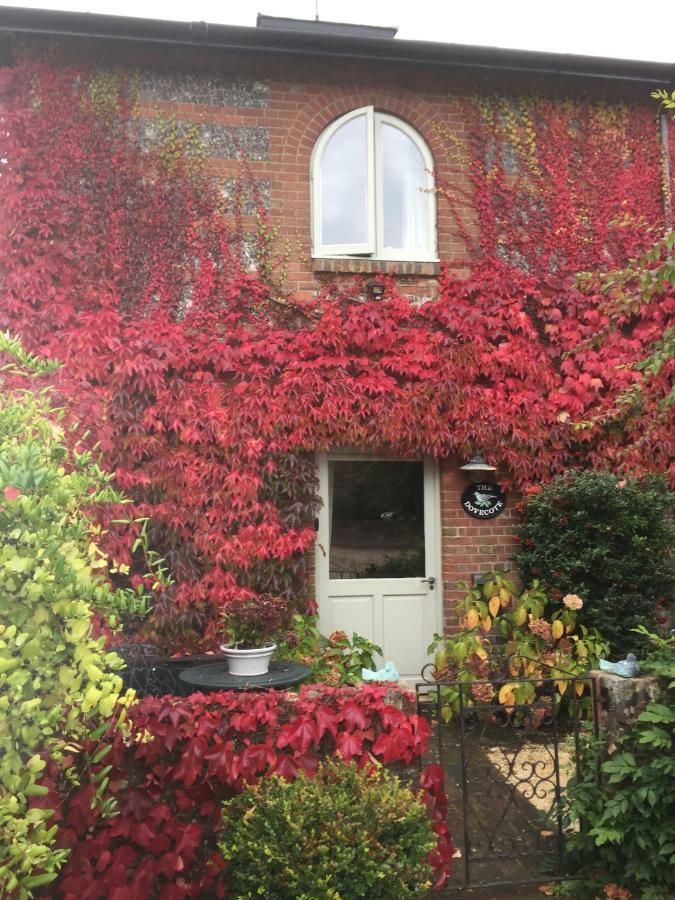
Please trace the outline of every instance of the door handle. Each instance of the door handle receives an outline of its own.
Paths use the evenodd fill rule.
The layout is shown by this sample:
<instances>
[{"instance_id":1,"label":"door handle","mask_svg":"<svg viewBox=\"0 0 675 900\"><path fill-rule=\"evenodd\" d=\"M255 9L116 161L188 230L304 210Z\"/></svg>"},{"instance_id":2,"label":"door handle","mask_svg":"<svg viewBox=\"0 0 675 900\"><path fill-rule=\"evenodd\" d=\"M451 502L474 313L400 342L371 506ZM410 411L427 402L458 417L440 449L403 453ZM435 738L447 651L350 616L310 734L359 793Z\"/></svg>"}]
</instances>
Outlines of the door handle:
<instances>
[{"instance_id":1,"label":"door handle","mask_svg":"<svg viewBox=\"0 0 675 900\"><path fill-rule=\"evenodd\" d=\"M427 583L429 587L429 590L431 590L435 587L436 579L433 575L429 577L420 580L424 583Z\"/></svg>"}]
</instances>

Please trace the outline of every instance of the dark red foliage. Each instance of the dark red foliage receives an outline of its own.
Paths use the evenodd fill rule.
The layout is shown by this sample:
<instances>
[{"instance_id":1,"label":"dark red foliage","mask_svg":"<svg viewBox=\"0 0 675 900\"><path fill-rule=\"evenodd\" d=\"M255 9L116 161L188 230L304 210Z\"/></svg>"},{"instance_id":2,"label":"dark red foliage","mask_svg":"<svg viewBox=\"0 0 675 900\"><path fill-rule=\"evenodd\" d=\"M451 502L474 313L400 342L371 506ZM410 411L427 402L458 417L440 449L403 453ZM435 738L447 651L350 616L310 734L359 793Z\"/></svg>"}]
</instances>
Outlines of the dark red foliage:
<instances>
[{"instance_id":1,"label":"dark red foliage","mask_svg":"<svg viewBox=\"0 0 675 900\"><path fill-rule=\"evenodd\" d=\"M665 288L658 302L640 303L612 329L595 277L581 283L576 273L610 268L649 246L661 227L659 145L649 115L639 108L539 101L513 109L501 102L465 105L464 197L451 185L442 189L471 215L457 223L474 258L466 278L442 271L438 300L413 306L389 278L383 299L364 301L357 286L334 285L310 303L295 300L242 262L241 222L224 215L211 184L174 151L140 151L125 89L104 91L86 72L29 62L1 73L3 163L0 179L1 327L20 335L30 350L63 360L53 385L68 411L101 447L104 462L133 501L124 515L149 517L149 543L167 562L176 583L155 605L148 629L173 649L212 646L222 609L243 591L281 596L296 604L305 583L305 553L313 546L317 498L314 454L338 445L383 448L402 456L469 454L480 448L521 489L572 467L599 466L627 472L673 471L673 432L658 403L668 393L673 361L654 376L637 409L615 405L624 390L644 378L631 365L645 356L675 312L673 290ZM133 564L134 529L111 525L105 539L115 558ZM346 752L356 751L358 740L350 736Z\"/></svg>"},{"instance_id":2,"label":"dark red foliage","mask_svg":"<svg viewBox=\"0 0 675 900\"><path fill-rule=\"evenodd\" d=\"M61 810L60 845L73 848L58 884L57 896L82 900L116 897L132 900L197 897L213 891L216 897L226 894L227 876L216 844L221 802L255 780L273 773L292 780L299 770L313 772L321 759L339 753L364 765L374 762L404 766L416 765L428 746L428 722L393 706L386 688L377 686L360 689L306 686L298 697L273 692L198 694L185 698L147 698L130 710L128 738L118 732L105 762L111 765L107 795L118 798L119 814L105 820L91 804L93 789L89 784L72 795ZM439 843L432 857L440 886L448 873L453 850L445 822L445 797L442 771L435 765L422 770L420 783Z\"/></svg>"},{"instance_id":3,"label":"dark red foliage","mask_svg":"<svg viewBox=\"0 0 675 900\"><path fill-rule=\"evenodd\" d=\"M241 593L229 601L222 622L227 643L240 649L253 648L266 646L278 638L283 628L289 625L289 605L284 598L266 594Z\"/></svg>"}]
</instances>

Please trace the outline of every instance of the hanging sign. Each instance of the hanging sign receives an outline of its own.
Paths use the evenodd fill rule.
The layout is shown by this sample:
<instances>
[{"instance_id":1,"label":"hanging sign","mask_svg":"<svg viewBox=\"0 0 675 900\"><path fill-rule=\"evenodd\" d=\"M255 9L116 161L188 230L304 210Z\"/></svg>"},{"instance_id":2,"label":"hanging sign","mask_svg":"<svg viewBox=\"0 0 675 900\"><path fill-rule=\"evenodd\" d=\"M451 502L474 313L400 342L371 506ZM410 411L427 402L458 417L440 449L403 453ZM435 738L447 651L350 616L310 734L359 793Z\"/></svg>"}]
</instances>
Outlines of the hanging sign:
<instances>
[{"instance_id":1,"label":"hanging sign","mask_svg":"<svg viewBox=\"0 0 675 900\"><path fill-rule=\"evenodd\" d=\"M464 510L469 516L480 519L488 519L496 517L506 508L506 497L500 486L494 483L483 482L481 483L473 483L464 490L461 497L461 503Z\"/></svg>"}]
</instances>

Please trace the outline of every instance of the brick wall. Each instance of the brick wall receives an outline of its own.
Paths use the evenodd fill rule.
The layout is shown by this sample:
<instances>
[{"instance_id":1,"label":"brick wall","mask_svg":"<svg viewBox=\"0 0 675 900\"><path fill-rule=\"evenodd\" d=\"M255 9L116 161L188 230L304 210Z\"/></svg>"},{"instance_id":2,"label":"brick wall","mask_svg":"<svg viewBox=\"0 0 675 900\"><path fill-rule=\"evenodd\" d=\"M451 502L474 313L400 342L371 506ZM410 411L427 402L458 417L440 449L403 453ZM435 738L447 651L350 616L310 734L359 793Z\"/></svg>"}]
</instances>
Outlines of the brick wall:
<instances>
[{"instance_id":1,"label":"brick wall","mask_svg":"<svg viewBox=\"0 0 675 900\"><path fill-rule=\"evenodd\" d=\"M441 544L444 621L445 631L451 630L457 623L456 604L466 593L457 587L457 581L465 581L471 584L472 575L498 571L508 571L513 568L512 555L515 549L514 534L518 519L515 509L516 502L520 499L517 495L507 494L506 508L499 516L488 520L481 520L470 517L463 509L460 500L462 492L474 479L459 469L463 462L452 458L441 466ZM500 482L497 475L494 480Z\"/></svg>"},{"instance_id":2,"label":"brick wall","mask_svg":"<svg viewBox=\"0 0 675 900\"><path fill-rule=\"evenodd\" d=\"M258 197L264 200L272 222L280 224L280 237L289 241L291 252L286 287L297 294L310 295L330 279L384 271L399 276L400 288L413 297L434 297L438 263L379 262L367 259L312 259L309 187L310 157L317 138L329 123L350 110L369 105L404 119L422 135L432 151L438 180L460 183L464 177L447 152L446 136L461 138L465 127L456 102L457 95L474 87L425 74L359 67L322 66L319 72L303 63L267 66L265 79L244 60L237 74L203 73L157 68L144 69L141 78L141 114L148 139L152 139L155 115L174 115L183 129L194 124L209 156L209 171L222 183L224 195L230 195L240 171L237 155L245 153ZM456 622L456 601L463 595L456 582L471 579L471 574L510 569L515 515L511 497L502 516L490 521L471 519L461 508L460 495L471 479L457 470L462 461L452 460L443 465L441 472L441 557L445 629L451 629ZM439 195L437 205L437 234L439 255L444 261L460 265L467 258L464 246L455 235L447 201ZM313 554L308 557L309 594L315 577ZM252 202L244 212L253 212Z\"/></svg>"},{"instance_id":3,"label":"brick wall","mask_svg":"<svg viewBox=\"0 0 675 900\"><path fill-rule=\"evenodd\" d=\"M312 259L310 216L310 157L316 140L327 125L350 110L369 105L405 120L420 133L433 153L437 183L465 189L468 185L458 155L449 148L466 133L458 99L464 96L498 91L535 92L561 97L580 85L561 79L514 76L507 80L477 73L470 81L449 72L343 62L289 61L243 54L215 57L175 52L169 57L157 50L143 54L140 79L142 132L147 141L156 137L156 115L174 117L181 132L192 126L206 149L209 170L222 184L225 195L231 192L234 178L242 176L238 156L245 155L259 196L267 206L272 223L279 225L279 249L288 240L290 255L285 286L296 294L308 297L331 279L383 271L398 275L401 291L423 299L436 295L438 264L387 262L365 259ZM467 261L466 249L456 230L448 200L440 193L437 198L437 237L439 258L463 269ZM617 95L617 86L588 84L588 90ZM130 53L114 62L139 68L139 56ZM631 100L630 93L649 103L647 94L621 86L622 96ZM461 213L470 222L470 209ZM100 48L103 59L111 51Z\"/></svg>"},{"instance_id":4,"label":"brick wall","mask_svg":"<svg viewBox=\"0 0 675 900\"><path fill-rule=\"evenodd\" d=\"M193 127L206 150L208 171L218 181L225 197L231 197L236 179L243 175L238 157L244 154L256 189L249 188L245 212L253 229L254 194L268 207L272 222L280 225L280 239L290 242L290 255L286 288L307 297L332 278L353 279L355 273L386 271L398 276L400 290L414 297L434 297L436 287L437 263L379 263L369 260L313 260L311 255L309 162L316 139L330 122L350 110L369 105L404 119L424 137L433 155L438 182L467 186L458 158L447 151L447 141L464 136L464 124L456 99L467 94L498 92L543 93L557 97L570 91L570 82L540 77L497 79L477 73L469 83L453 73L373 64L292 60L233 53L209 56L209 52L113 49L88 43L86 53L102 65L127 67L140 74L139 125L144 141L157 140L157 117L172 117L182 133ZM455 583L495 568L510 569L515 521L514 498L509 496L505 513L491 521L472 520L461 508L460 495L470 478L457 470L462 461L450 460L443 466L441 475L442 573L446 629L455 623L455 602L462 594ZM466 250L454 232L450 207L442 195L437 200L437 236L440 259L461 268L466 262ZM626 86L587 85L588 90L621 93L628 99ZM70 59L83 55L81 43L65 48ZM646 93L636 86L631 94L648 104ZM310 585L313 579L313 560L308 560Z\"/></svg>"},{"instance_id":5,"label":"brick wall","mask_svg":"<svg viewBox=\"0 0 675 900\"><path fill-rule=\"evenodd\" d=\"M369 105L407 121L423 136L433 155L438 180L459 184L465 177L447 149L447 137L462 137L464 126L455 97L471 87L423 73L400 72L389 67L375 68L359 65L322 65L319 73L314 64L265 61L264 67L247 57L229 61L227 71L216 71L212 62L202 58L197 65L206 71L192 71L190 58L173 57L170 69L164 56L144 57L140 77L140 105L141 133L146 143L158 139L157 117L173 117L181 134L193 129L206 150L209 172L222 183L225 195L231 193L234 179L242 175L238 157L244 155L258 194L267 206L272 223L280 225L279 248L287 240L291 251L285 287L296 294L309 296L331 279L383 271L400 276L400 288L412 296L428 298L436 295L438 263L381 262L365 259L312 259L309 185L310 157L316 140L328 124L350 110ZM448 202L440 195L437 202L437 232L439 257L450 264L466 262L466 251L460 239L454 234ZM131 56L124 61L131 66L135 62Z\"/></svg>"}]
</instances>

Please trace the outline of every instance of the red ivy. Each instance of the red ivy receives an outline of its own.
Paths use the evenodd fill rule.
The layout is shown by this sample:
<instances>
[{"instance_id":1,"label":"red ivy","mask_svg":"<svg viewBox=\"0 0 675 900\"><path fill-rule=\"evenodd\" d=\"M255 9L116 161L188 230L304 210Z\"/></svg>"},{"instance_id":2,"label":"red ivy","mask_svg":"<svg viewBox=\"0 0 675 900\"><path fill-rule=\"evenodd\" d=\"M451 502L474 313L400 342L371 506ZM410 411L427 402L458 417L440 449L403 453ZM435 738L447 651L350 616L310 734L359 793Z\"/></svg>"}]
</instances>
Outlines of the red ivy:
<instances>
[{"instance_id":1,"label":"red ivy","mask_svg":"<svg viewBox=\"0 0 675 900\"><path fill-rule=\"evenodd\" d=\"M442 271L437 301L413 306L389 278L383 299L363 302L358 286L332 285L311 303L284 296L270 278L248 271L241 258L243 219L224 212L210 183L172 152L141 151L124 86L112 98L88 89L90 73L28 61L0 74L3 136L0 327L20 335L31 351L60 358L64 363L52 383L66 407L102 450L105 464L135 503L123 513L150 518L150 542L170 566L177 586L155 606L150 626L158 634L179 630L171 646L212 645L220 609L243 590L296 600L305 583L305 553L313 544L317 495L313 454L341 444L384 449L403 456L469 454L480 448L522 488L575 466L600 466L628 472L673 471L673 431L659 406L673 378L672 360L653 378L637 409L614 413L617 396L643 378L630 365L645 356L675 312L673 289L626 317L601 341L609 320L597 289L580 285L575 273L611 267L649 246L661 224L659 143L649 115L639 107L536 101L529 112L496 102L492 113L475 103L465 103L467 194L450 184L442 190L472 215L456 222L473 257L466 278ZM106 539L116 558L133 564L134 530L111 526Z\"/></svg>"},{"instance_id":2,"label":"red ivy","mask_svg":"<svg viewBox=\"0 0 675 900\"><path fill-rule=\"evenodd\" d=\"M165 900L226 893L227 874L216 844L221 802L257 779L275 773L290 780L300 771L313 772L322 758L339 754L362 765L374 763L406 767L418 765L427 748L429 729L427 722L392 705L386 688L374 686L361 689L308 686L296 697L275 692L195 694L187 698L147 698L130 710L130 737L115 733L113 748L101 764L111 765L106 796L116 796L120 813L105 820L91 803L94 788L88 784L69 798L60 811L59 844L72 850L58 883L58 896L78 900L144 900L148 895ZM440 887L448 874L453 851L446 824L446 800L440 766L430 766L421 771L420 784L439 841L431 857Z\"/></svg>"}]
</instances>

